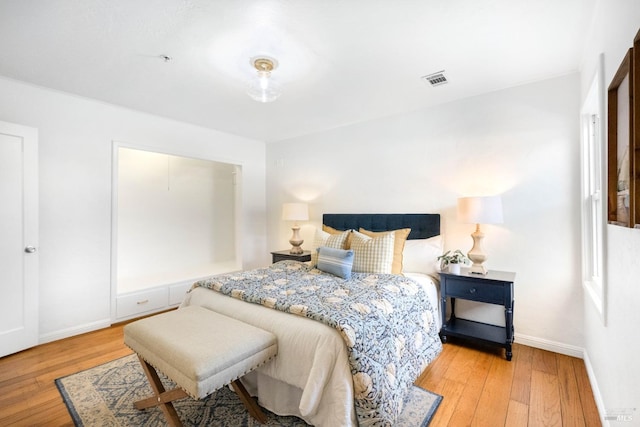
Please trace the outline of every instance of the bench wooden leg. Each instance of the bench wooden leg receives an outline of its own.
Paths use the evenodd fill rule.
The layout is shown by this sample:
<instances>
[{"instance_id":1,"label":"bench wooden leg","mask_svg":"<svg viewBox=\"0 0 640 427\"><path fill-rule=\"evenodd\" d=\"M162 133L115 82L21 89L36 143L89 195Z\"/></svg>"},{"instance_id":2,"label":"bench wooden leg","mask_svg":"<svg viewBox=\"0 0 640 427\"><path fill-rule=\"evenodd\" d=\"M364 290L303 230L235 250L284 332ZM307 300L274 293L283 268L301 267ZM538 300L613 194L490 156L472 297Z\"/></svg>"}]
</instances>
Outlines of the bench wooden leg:
<instances>
[{"instance_id":1,"label":"bench wooden leg","mask_svg":"<svg viewBox=\"0 0 640 427\"><path fill-rule=\"evenodd\" d=\"M154 395L138 401L133 404L136 409L141 410L155 406L159 406L170 426L175 427L181 427L182 424L172 402L189 396L181 387L166 391L154 367L149 364L142 358L138 356L142 367L148 379ZM268 421L267 417L247 391L243 385L239 380L235 380L230 384L252 417L262 424L264 424Z\"/></svg>"},{"instance_id":2,"label":"bench wooden leg","mask_svg":"<svg viewBox=\"0 0 640 427\"><path fill-rule=\"evenodd\" d=\"M148 398L138 401L134 403L135 408L140 410L155 406L159 406L170 426L175 427L181 427L182 424L174 407L172 401L187 397L188 395L184 390L177 388L167 391L165 389L154 367L150 365L143 359L139 357L140 362L152 388L154 395Z\"/></svg>"},{"instance_id":3,"label":"bench wooden leg","mask_svg":"<svg viewBox=\"0 0 640 427\"><path fill-rule=\"evenodd\" d=\"M249 394L246 389L240 381L241 380L234 380L231 384L232 387L241 400L251 416L255 418L259 422L264 425L268 420L266 416L262 411L255 401Z\"/></svg>"}]
</instances>

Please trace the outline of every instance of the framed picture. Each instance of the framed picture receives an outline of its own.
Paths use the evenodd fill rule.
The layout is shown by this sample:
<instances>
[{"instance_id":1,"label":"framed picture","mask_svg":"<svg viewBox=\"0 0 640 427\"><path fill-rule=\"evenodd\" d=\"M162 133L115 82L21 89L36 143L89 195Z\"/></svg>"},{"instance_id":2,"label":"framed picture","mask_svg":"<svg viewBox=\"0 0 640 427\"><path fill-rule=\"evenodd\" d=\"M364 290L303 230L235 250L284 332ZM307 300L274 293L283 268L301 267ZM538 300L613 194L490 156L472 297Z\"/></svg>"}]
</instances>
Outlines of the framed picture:
<instances>
[{"instance_id":1,"label":"framed picture","mask_svg":"<svg viewBox=\"0 0 640 427\"><path fill-rule=\"evenodd\" d=\"M631 178L635 183L632 198L634 202L634 214L631 226L635 228L640 228L640 29L635 37L631 61L632 77L632 94L633 104L631 113L632 117L632 131L631 135L632 159L633 168L631 170Z\"/></svg>"},{"instance_id":2,"label":"framed picture","mask_svg":"<svg viewBox=\"0 0 640 427\"><path fill-rule=\"evenodd\" d=\"M608 104L608 157L607 166L608 180L607 184L608 196L608 223L628 227L634 227L640 215L636 215L635 197L637 188L635 176L636 156L634 148L634 109L632 91L634 84L633 61L634 49L630 48L613 78L608 90L607 100Z\"/></svg>"}]
</instances>

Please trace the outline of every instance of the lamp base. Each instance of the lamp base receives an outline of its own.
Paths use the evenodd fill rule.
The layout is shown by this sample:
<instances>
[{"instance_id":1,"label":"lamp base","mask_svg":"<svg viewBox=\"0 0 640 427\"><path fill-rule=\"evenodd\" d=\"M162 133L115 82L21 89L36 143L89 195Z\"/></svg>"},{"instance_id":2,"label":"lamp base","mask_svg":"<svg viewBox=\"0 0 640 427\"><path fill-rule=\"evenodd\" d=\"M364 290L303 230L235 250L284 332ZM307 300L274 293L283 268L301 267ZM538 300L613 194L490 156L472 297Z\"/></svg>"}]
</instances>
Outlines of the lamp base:
<instances>
[{"instance_id":1,"label":"lamp base","mask_svg":"<svg viewBox=\"0 0 640 427\"><path fill-rule=\"evenodd\" d=\"M301 239L299 233L300 227L296 225L296 226L292 227L293 234L289 242L292 246L291 251L290 249L290 254L296 255L303 254L303 250L301 246L304 241L305 240Z\"/></svg>"},{"instance_id":2,"label":"lamp base","mask_svg":"<svg viewBox=\"0 0 640 427\"><path fill-rule=\"evenodd\" d=\"M298 242L298 244L296 245L292 243L292 241L289 242L292 244L292 247L289 252L293 255L298 255L303 254L304 251L303 250L300 246L303 242L303 241Z\"/></svg>"},{"instance_id":3,"label":"lamp base","mask_svg":"<svg viewBox=\"0 0 640 427\"><path fill-rule=\"evenodd\" d=\"M472 249L468 252L467 256L473 263L469 270L469 274L487 275L487 269L482 264L487 258L483 251L482 247L482 243L485 236L480 228L480 224L477 224L475 232L471 234L473 241L473 245Z\"/></svg>"},{"instance_id":4,"label":"lamp base","mask_svg":"<svg viewBox=\"0 0 640 427\"><path fill-rule=\"evenodd\" d=\"M474 263L470 268L468 271L469 274L486 275L489 271L483 265Z\"/></svg>"}]
</instances>

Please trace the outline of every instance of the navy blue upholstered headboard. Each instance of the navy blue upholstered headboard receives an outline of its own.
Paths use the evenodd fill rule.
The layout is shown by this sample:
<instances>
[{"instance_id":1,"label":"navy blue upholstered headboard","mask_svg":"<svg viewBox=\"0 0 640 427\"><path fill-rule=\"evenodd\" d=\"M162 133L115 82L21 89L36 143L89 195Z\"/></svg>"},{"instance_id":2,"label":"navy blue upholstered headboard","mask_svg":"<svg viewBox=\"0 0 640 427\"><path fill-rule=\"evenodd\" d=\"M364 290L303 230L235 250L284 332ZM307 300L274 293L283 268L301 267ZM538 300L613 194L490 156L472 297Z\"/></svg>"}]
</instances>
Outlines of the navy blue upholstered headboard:
<instances>
[{"instance_id":1,"label":"navy blue upholstered headboard","mask_svg":"<svg viewBox=\"0 0 640 427\"><path fill-rule=\"evenodd\" d=\"M387 231L405 228L412 228L407 239L426 239L440 234L440 214L323 214L323 224L338 230L358 229L361 228L374 232Z\"/></svg>"}]
</instances>

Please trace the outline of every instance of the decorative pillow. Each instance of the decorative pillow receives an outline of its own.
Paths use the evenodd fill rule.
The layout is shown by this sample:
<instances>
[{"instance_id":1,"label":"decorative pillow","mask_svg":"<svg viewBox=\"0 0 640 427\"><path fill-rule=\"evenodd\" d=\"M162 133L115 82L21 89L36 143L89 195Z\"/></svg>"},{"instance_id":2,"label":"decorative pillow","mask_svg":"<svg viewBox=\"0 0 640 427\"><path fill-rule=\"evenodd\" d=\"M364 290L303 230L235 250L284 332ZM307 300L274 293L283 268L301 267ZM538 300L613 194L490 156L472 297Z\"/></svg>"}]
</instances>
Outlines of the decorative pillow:
<instances>
[{"instance_id":1,"label":"decorative pillow","mask_svg":"<svg viewBox=\"0 0 640 427\"><path fill-rule=\"evenodd\" d=\"M379 237L372 238L361 233L354 231L352 232L351 248L354 252L353 272L378 273L391 273L392 269L395 238L395 233L389 233Z\"/></svg>"},{"instance_id":2,"label":"decorative pillow","mask_svg":"<svg viewBox=\"0 0 640 427\"><path fill-rule=\"evenodd\" d=\"M351 278L351 274L354 256L354 251L350 250L336 249L328 247L319 247L317 250L318 256L317 269L329 273L347 280Z\"/></svg>"},{"instance_id":3,"label":"decorative pillow","mask_svg":"<svg viewBox=\"0 0 640 427\"><path fill-rule=\"evenodd\" d=\"M403 256L403 271L428 274L436 277L439 270L437 257L443 254L443 238L439 235L426 239L407 240L404 247Z\"/></svg>"},{"instance_id":4,"label":"decorative pillow","mask_svg":"<svg viewBox=\"0 0 640 427\"><path fill-rule=\"evenodd\" d=\"M388 233L395 233L394 254L393 258L392 271L393 274L401 274L403 270L403 251L405 243L409 234L411 230L410 228L400 229L384 232L374 232L361 228L360 227L359 232L366 235L370 237L375 237L382 236Z\"/></svg>"},{"instance_id":5,"label":"decorative pillow","mask_svg":"<svg viewBox=\"0 0 640 427\"><path fill-rule=\"evenodd\" d=\"M341 230L334 229L334 228L323 224L322 226L322 230L330 234L338 234L342 232Z\"/></svg>"},{"instance_id":6,"label":"decorative pillow","mask_svg":"<svg viewBox=\"0 0 640 427\"><path fill-rule=\"evenodd\" d=\"M315 267L317 265L317 261L318 257L317 248L324 246L336 249L345 249L345 244L348 238L351 233L351 229L337 234L330 234L321 230L316 229L313 248L314 248L311 252L311 267Z\"/></svg>"},{"instance_id":7,"label":"decorative pillow","mask_svg":"<svg viewBox=\"0 0 640 427\"><path fill-rule=\"evenodd\" d=\"M339 234L344 232L345 231L338 230L331 227L323 224L322 226L322 230L332 235L335 234ZM343 250L344 249L350 249L350 245L352 233L349 233L345 242Z\"/></svg>"}]
</instances>

